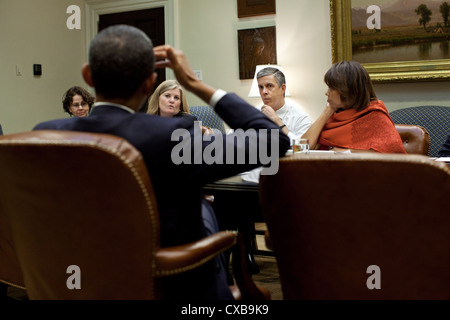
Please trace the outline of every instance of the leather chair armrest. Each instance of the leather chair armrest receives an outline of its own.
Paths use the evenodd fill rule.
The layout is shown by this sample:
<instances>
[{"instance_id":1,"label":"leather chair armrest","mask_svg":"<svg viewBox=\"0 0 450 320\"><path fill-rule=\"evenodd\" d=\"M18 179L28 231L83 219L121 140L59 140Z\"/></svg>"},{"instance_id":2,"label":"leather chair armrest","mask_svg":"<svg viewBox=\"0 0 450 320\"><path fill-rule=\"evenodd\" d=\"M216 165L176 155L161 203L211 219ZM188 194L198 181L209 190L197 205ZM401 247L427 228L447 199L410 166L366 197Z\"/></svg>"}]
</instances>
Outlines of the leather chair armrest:
<instances>
[{"instance_id":1,"label":"leather chair armrest","mask_svg":"<svg viewBox=\"0 0 450 320\"><path fill-rule=\"evenodd\" d=\"M395 126L402 140L405 149L408 154L415 154L428 155L430 147L430 139L428 131L424 128L420 126L416 125L412 125L396 124Z\"/></svg>"},{"instance_id":2,"label":"leather chair armrest","mask_svg":"<svg viewBox=\"0 0 450 320\"><path fill-rule=\"evenodd\" d=\"M184 245L159 249L156 254L156 276L158 277L171 276L191 270L209 261L226 250L234 246L237 241L237 233L229 231L222 231L209 236L195 242Z\"/></svg>"},{"instance_id":3,"label":"leather chair armrest","mask_svg":"<svg viewBox=\"0 0 450 320\"><path fill-rule=\"evenodd\" d=\"M193 269L209 261L229 248L233 248L233 271L235 276L236 285L230 287L232 293L236 300L270 300L271 296L269 290L254 283L249 272L246 262L244 244L241 236L238 232L228 231L222 231L197 241L186 245L164 248L160 249L156 254L156 277L162 277L176 275Z\"/></svg>"}]
</instances>

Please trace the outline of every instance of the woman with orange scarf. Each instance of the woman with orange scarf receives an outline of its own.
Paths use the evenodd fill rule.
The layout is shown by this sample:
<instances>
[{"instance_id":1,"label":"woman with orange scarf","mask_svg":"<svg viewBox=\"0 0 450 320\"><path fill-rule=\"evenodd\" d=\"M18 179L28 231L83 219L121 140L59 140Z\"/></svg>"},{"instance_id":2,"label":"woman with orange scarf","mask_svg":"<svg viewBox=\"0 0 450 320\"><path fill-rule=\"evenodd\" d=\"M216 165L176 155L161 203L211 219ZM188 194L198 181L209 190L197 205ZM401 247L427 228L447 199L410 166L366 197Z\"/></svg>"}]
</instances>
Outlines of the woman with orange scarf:
<instances>
[{"instance_id":1,"label":"woman with orange scarf","mask_svg":"<svg viewBox=\"0 0 450 320\"><path fill-rule=\"evenodd\" d=\"M328 87L327 96L327 106L319 117L302 137L309 139L310 148L324 150L332 149L336 151L367 152L390 153L406 153L400 136L383 102L376 97L370 77L365 68L357 62L351 61L343 61L333 65L325 75L324 80Z\"/></svg>"}]
</instances>

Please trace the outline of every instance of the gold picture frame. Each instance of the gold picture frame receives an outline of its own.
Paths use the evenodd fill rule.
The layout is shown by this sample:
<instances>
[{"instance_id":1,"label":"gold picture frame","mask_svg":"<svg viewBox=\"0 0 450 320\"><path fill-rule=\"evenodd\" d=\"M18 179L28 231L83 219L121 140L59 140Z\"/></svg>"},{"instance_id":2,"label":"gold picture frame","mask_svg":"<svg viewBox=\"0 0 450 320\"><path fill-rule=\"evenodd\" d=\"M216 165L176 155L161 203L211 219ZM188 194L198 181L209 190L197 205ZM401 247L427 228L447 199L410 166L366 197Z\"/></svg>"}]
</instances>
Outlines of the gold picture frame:
<instances>
[{"instance_id":1,"label":"gold picture frame","mask_svg":"<svg viewBox=\"0 0 450 320\"><path fill-rule=\"evenodd\" d=\"M373 82L383 83L388 82L430 81L439 81L450 80L450 59L443 59L439 60L427 60L405 61L374 63L362 63L369 72ZM331 35L332 41L332 59L333 63L344 60L352 60L352 19L351 0L330 0ZM372 2L376 4L376 0Z\"/></svg>"}]
</instances>

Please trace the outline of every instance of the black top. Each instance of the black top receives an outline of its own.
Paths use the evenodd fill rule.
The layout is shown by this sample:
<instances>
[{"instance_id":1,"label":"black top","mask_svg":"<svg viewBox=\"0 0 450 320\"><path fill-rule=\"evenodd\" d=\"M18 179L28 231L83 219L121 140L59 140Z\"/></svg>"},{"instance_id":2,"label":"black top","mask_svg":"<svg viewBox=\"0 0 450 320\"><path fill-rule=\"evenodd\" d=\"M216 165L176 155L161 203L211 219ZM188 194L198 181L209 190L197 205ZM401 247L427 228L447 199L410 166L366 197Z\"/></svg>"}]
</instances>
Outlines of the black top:
<instances>
[{"instance_id":1,"label":"black top","mask_svg":"<svg viewBox=\"0 0 450 320\"><path fill-rule=\"evenodd\" d=\"M199 120L194 116L190 114L183 112L181 112L174 116L175 117L182 118L192 121L193 124L196 120L197 121Z\"/></svg>"},{"instance_id":2,"label":"black top","mask_svg":"<svg viewBox=\"0 0 450 320\"><path fill-rule=\"evenodd\" d=\"M450 156L450 134L447 139L443 145L440 151L439 152L439 157L446 157Z\"/></svg>"}]
</instances>

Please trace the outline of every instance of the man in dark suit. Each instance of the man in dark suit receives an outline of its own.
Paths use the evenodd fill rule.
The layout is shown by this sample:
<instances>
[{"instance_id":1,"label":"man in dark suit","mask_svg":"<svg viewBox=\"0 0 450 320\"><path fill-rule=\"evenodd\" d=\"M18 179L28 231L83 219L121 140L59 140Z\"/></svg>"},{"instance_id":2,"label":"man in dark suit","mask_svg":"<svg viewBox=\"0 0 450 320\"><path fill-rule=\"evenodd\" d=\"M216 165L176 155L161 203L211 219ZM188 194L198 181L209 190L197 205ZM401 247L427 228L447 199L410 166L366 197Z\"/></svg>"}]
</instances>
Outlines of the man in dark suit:
<instances>
[{"instance_id":1,"label":"man in dark suit","mask_svg":"<svg viewBox=\"0 0 450 320\"><path fill-rule=\"evenodd\" d=\"M95 88L97 101L88 117L53 120L36 125L35 130L48 129L81 131L112 134L125 138L141 152L148 168L158 203L161 227L161 247L190 243L218 230L213 210L203 199L201 189L204 184L237 174L268 163L260 159L250 164L251 155L249 139L245 139L243 131L233 136L216 135L209 140L203 139L199 127L181 118L166 118L138 112L146 105L156 80L155 67L171 67L179 83L209 104L234 129L255 129L257 141L264 144L275 156L284 155L289 146L289 140L272 121L234 94L228 94L221 90L216 90L196 78L183 53L169 46L161 46L153 48L151 40L141 31L131 26L117 25L102 30L91 43L89 54L89 63L82 67L82 75L87 84ZM226 274L221 259L216 260L202 267L182 275L165 279L164 288L167 299L232 299L226 280ZM245 164L236 164L238 154L245 154ZM259 129L265 129L270 134L264 138Z\"/></svg>"}]
</instances>

